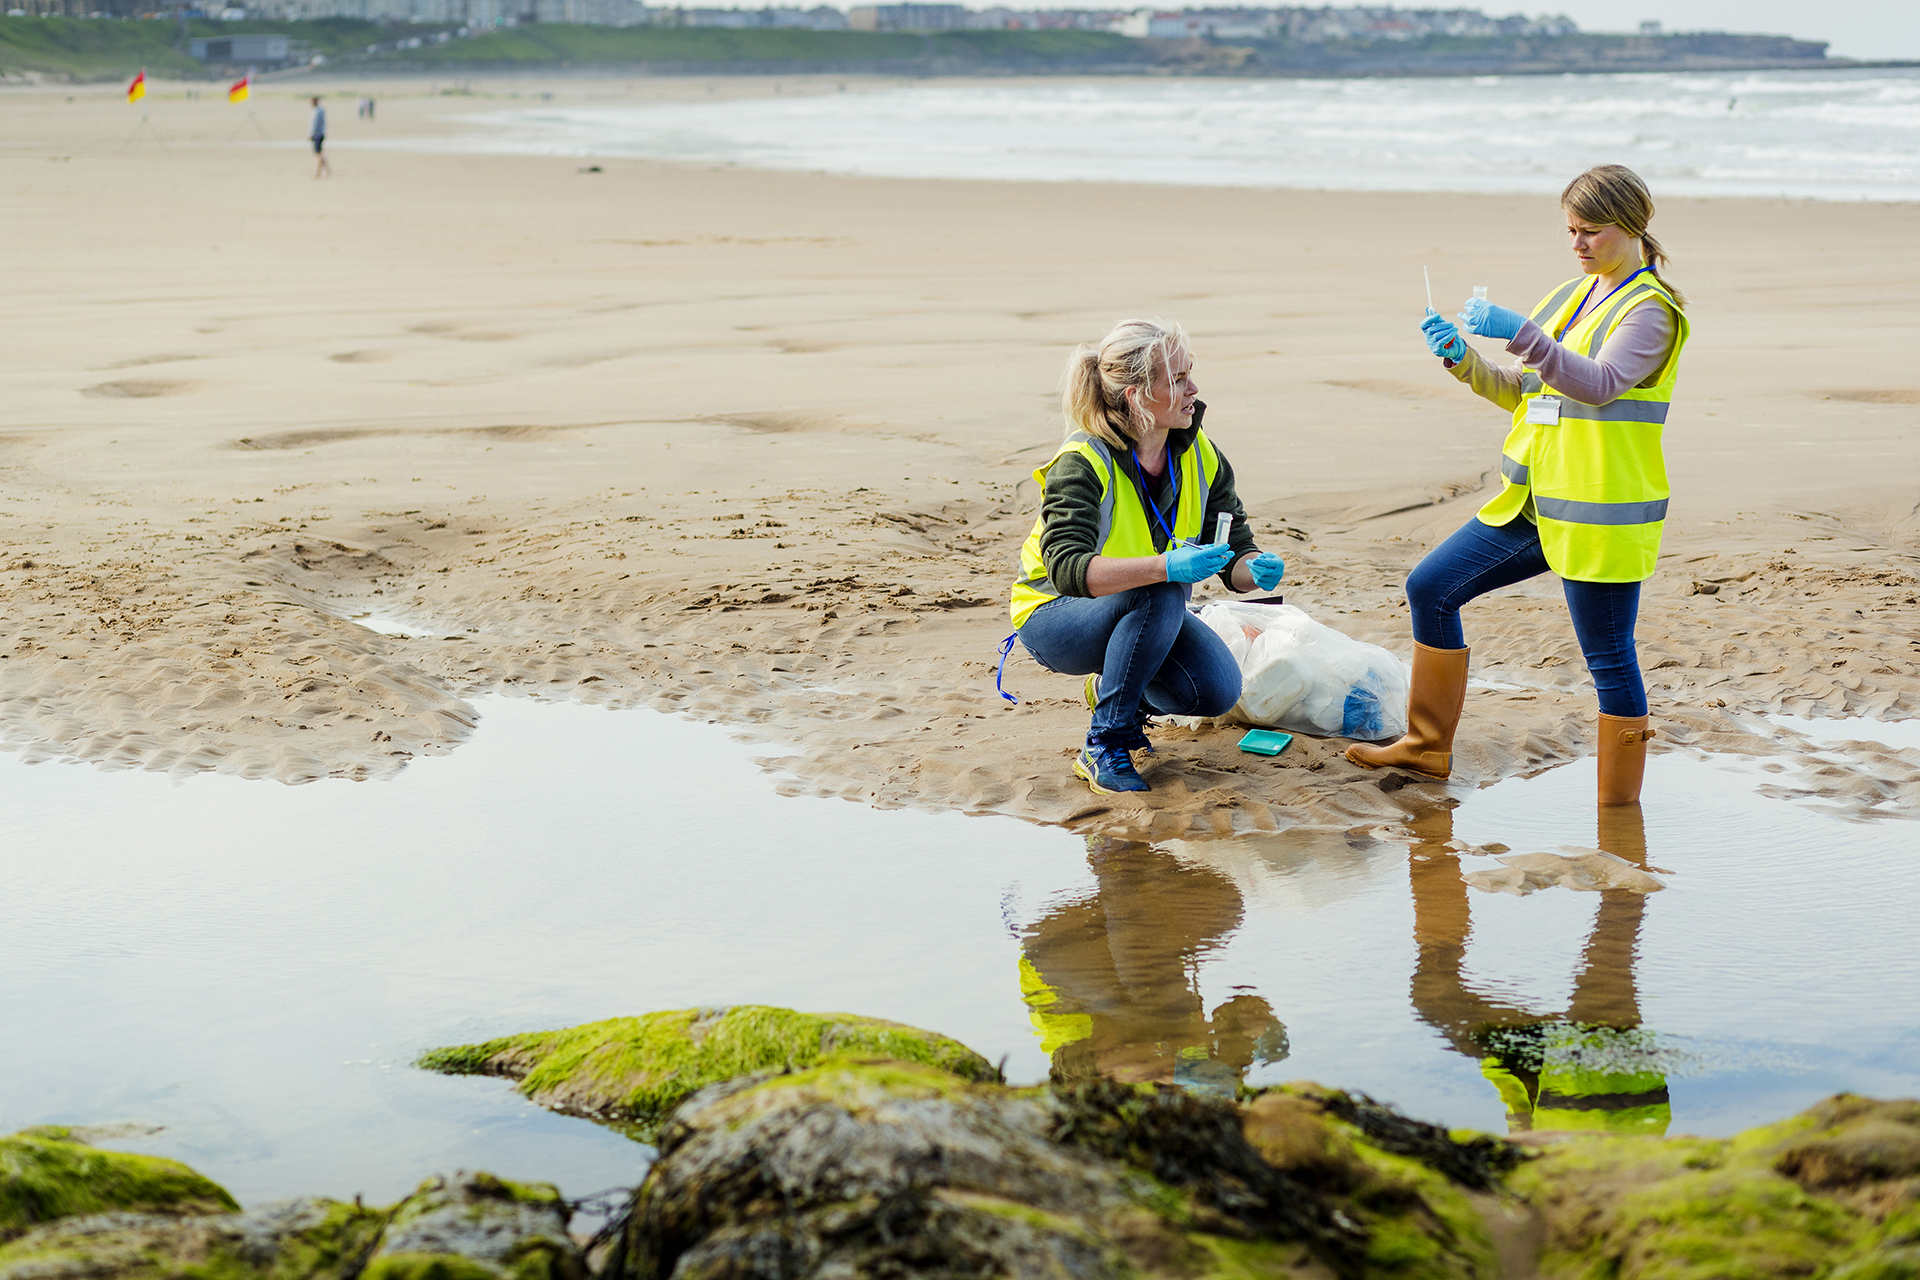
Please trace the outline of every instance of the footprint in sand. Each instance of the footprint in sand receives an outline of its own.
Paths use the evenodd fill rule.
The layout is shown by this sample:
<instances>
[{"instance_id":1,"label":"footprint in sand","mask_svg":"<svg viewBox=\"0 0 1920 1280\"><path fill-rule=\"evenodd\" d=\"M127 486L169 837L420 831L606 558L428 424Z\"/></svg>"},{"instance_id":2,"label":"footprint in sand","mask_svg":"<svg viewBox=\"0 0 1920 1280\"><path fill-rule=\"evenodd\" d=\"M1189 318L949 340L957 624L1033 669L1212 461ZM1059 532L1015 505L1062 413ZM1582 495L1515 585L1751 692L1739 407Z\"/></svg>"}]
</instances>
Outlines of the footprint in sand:
<instances>
[{"instance_id":1,"label":"footprint in sand","mask_svg":"<svg viewBox=\"0 0 1920 1280\"><path fill-rule=\"evenodd\" d=\"M332 354L328 358L331 362L352 364L365 363L379 363L390 362L395 358L393 352L377 350L357 350Z\"/></svg>"},{"instance_id":2,"label":"footprint in sand","mask_svg":"<svg viewBox=\"0 0 1920 1280\"><path fill-rule=\"evenodd\" d=\"M106 382L80 390L82 395L99 398L149 398L182 394L194 389L198 384L182 380L150 379L128 379Z\"/></svg>"},{"instance_id":3,"label":"footprint in sand","mask_svg":"<svg viewBox=\"0 0 1920 1280\"><path fill-rule=\"evenodd\" d=\"M1335 386L1400 400L1420 400L1431 399L1435 393L1432 388L1418 384L1387 379L1324 380L1323 385Z\"/></svg>"},{"instance_id":4,"label":"footprint in sand","mask_svg":"<svg viewBox=\"0 0 1920 1280\"><path fill-rule=\"evenodd\" d=\"M121 369L159 364L191 361L207 358L203 356L193 354L163 353L118 361L102 368L109 369Z\"/></svg>"},{"instance_id":5,"label":"footprint in sand","mask_svg":"<svg viewBox=\"0 0 1920 1280\"><path fill-rule=\"evenodd\" d=\"M1866 389L1862 390L1836 390L1818 393L1823 398L1859 403L1890 405L1920 405L1920 389Z\"/></svg>"},{"instance_id":6,"label":"footprint in sand","mask_svg":"<svg viewBox=\"0 0 1920 1280\"><path fill-rule=\"evenodd\" d=\"M513 340L519 338L520 334L492 331L462 329L459 325L448 322L426 322L410 327L410 332L443 337L466 342L489 342Z\"/></svg>"}]
</instances>

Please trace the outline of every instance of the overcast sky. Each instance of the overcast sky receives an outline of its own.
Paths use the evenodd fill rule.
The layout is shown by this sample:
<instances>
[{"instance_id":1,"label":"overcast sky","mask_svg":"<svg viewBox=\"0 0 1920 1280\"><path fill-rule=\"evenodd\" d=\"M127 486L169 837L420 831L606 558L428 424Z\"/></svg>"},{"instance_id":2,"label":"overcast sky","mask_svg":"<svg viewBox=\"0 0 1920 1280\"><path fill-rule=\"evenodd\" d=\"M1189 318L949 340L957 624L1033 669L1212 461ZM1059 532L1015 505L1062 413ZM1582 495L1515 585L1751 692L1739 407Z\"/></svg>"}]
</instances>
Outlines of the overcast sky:
<instances>
[{"instance_id":1,"label":"overcast sky","mask_svg":"<svg viewBox=\"0 0 1920 1280\"><path fill-rule=\"evenodd\" d=\"M1587 31L1631 30L1642 20L1660 20L1667 30L1709 30L1785 34L1804 39L1829 41L1831 56L1867 59L1920 59L1920 3L1911 0L1745 0L1645 0L1519 0L1526 13L1564 13ZM1479 3L1484 12L1498 16L1513 10L1503 0ZM1400 8L1443 7L1440 0L1396 0ZM1455 0L1472 5L1476 0ZM1337 4L1351 0L1328 0Z\"/></svg>"}]
</instances>

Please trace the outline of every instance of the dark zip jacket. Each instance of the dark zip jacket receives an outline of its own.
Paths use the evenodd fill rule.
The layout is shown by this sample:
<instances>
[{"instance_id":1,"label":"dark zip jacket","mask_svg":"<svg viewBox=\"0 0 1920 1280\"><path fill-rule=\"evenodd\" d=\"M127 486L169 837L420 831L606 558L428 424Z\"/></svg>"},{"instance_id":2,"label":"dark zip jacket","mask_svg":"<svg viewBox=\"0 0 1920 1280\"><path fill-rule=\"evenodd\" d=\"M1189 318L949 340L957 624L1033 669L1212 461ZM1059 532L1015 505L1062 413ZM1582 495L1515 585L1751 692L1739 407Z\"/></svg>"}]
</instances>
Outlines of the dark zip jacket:
<instances>
[{"instance_id":1,"label":"dark zip jacket","mask_svg":"<svg viewBox=\"0 0 1920 1280\"><path fill-rule=\"evenodd\" d=\"M1054 589L1066 596L1089 597L1085 579L1089 562L1099 553L1100 478L1093 465L1075 451L1059 456L1048 472L1041 504L1041 556ZM1228 590L1235 590L1228 576L1245 555L1258 553L1246 512L1236 493L1232 466L1215 443L1219 465L1210 487L1200 538L1211 539L1218 512L1230 512L1233 518L1229 538L1235 556L1218 577ZM1169 433L1165 473L1157 479L1138 472L1130 451L1114 451L1118 484L1134 483L1146 508L1156 504L1171 526L1171 477L1201 428L1206 405L1197 401L1192 426ZM1147 518L1156 552L1165 552L1166 536L1149 511Z\"/></svg>"}]
</instances>

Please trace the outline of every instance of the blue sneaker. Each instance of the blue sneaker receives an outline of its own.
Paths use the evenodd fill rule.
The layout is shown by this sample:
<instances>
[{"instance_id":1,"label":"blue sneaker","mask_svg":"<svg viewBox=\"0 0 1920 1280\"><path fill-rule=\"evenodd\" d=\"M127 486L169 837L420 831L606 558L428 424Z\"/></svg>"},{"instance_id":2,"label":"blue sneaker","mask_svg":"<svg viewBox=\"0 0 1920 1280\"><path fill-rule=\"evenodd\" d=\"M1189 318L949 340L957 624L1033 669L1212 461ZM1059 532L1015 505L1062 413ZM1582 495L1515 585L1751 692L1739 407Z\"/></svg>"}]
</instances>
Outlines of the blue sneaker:
<instances>
[{"instance_id":1,"label":"blue sneaker","mask_svg":"<svg viewBox=\"0 0 1920 1280\"><path fill-rule=\"evenodd\" d=\"M1135 723L1118 731L1117 744L1127 752L1143 750L1153 753L1154 749L1144 733L1150 722L1144 711L1137 711ZM1083 700L1090 711L1096 711L1100 702L1099 687L1099 672L1087 675L1083 686Z\"/></svg>"},{"instance_id":2,"label":"blue sneaker","mask_svg":"<svg viewBox=\"0 0 1920 1280\"><path fill-rule=\"evenodd\" d=\"M1090 740L1075 759L1073 772L1087 782L1092 791L1101 794L1150 791L1150 787L1137 773L1127 750L1120 745Z\"/></svg>"}]
</instances>

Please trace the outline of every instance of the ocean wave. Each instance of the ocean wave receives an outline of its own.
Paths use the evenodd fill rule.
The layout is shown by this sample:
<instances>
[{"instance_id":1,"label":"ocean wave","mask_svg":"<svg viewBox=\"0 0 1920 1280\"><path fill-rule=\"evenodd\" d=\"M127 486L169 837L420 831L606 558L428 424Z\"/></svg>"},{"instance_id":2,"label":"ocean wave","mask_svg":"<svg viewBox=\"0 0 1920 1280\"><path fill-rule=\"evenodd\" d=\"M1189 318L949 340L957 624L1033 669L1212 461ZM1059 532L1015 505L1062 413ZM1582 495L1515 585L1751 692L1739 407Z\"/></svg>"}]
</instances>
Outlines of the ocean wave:
<instances>
[{"instance_id":1,"label":"ocean wave","mask_svg":"<svg viewBox=\"0 0 1920 1280\"><path fill-rule=\"evenodd\" d=\"M1920 200L1920 73L1891 71L1333 80L1111 80L1009 85L948 82L903 88L683 104L546 107L466 117L475 132L411 144L465 150L647 158L876 176L1034 181L1120 181L1215 186L1522 193L1556 190L1569 174L1601 161L1631 164L1674 195L1772 195L1824 199Z\"/></svg>"}]
</instances>

